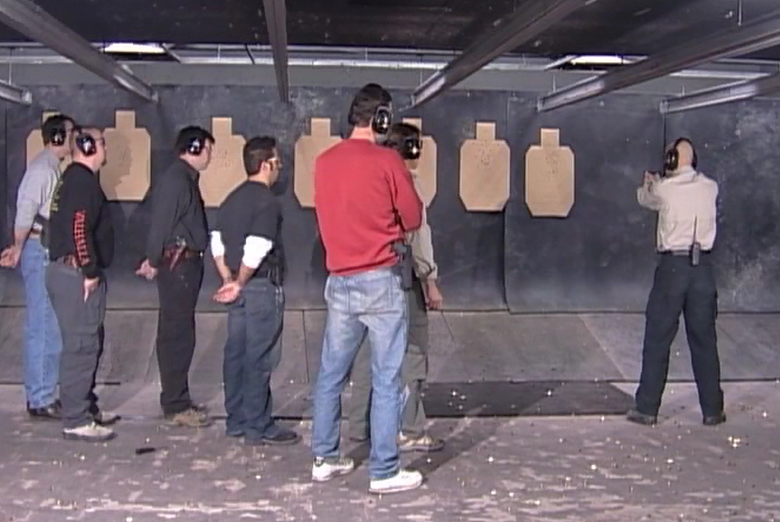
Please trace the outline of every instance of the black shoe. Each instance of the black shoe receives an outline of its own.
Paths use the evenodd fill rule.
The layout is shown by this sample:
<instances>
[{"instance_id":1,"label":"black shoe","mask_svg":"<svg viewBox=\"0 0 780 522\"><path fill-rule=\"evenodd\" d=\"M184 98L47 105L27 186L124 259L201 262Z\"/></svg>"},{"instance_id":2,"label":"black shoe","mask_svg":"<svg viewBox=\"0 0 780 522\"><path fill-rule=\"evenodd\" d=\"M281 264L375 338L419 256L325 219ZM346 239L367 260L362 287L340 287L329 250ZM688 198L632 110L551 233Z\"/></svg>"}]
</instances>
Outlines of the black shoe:
<instances>
[{"instance_id":1,"label":"black shoe","mask_svg":"<svg viewBox=\"0 0 780 522\"><path fill-rule=\"evenodd\" d=\"M300 441L300 436L295 432L274 424L274 426L264 434L260 439L245 437L245 444L253 446L260 445L293 445Z\"/></svg>"},{"instance_id":2,"label":"black shoe","mask_svg":"<svg viewBox=\"0 0 780 522\"><path fill-rule=\"evenodd\" d=\"M712 416L704 416L703 420L703 424L707 426L715 426L726 422L727 418L725 412L721 411L719 414Z\"/></svg>"},{"instance_id":3,"label":"black shoe","mask_svg":"<svg viewBox=\"0 0 780 522\"><path fill-rule=\"evenodd\" d=\"M45 407L39 408L31 408L27 403L27 412L31 419L36 420L61 420L61 405L58 400L53 403Z\"/></svg>"},{"instance_id":4,"label":"black shoe","mask_svg":"<svg viewBox=\"0 0 780 522\"><path fill-rule=\"evenodd\" d=\"M650 426L657 424L657 416L653 415L644 414L635 409L632 409L628 411L626 416L627 420L641 425Z\"/></svg>"}]
</instances>

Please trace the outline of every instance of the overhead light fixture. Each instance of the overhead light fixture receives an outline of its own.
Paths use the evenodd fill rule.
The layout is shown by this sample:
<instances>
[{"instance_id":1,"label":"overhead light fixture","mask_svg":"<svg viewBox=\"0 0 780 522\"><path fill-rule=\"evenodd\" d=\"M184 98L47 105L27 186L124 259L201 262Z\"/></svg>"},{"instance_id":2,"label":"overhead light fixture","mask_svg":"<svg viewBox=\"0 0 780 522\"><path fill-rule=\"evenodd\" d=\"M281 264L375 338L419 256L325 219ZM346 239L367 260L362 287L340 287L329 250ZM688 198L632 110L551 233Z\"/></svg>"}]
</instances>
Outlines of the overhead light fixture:
<instances>
[{"instance_id":1,"label":"overhead light fixture","mask_svg":"<svg viewBox=\"0 0 780 522\"><path fill-rule=\"evenodd\" d=\"M612 55L581 55L568 61L570 63L576 65L620 65L630 63L632 62L620 56Z\"/></svg>"},{"instance_id":2,"label":"overhead light fixture","mask_svg":"<svg viewBox=\"0 0 780 522\"><path fill-rule=\"evenodd\" d=\"M137 54L164 54L167 52L165 48L160 45L156 44L122 43L119 42L115 43L111 43L103 48L103 52L110 53Z\"/></svg>"},{"instance_id":3,"label":"overhead light fixture","mask_svg":"<svg viewBox=\"0 0 780 522\"><path fill-rule=\"evenodd\" d=\"M541 112L550 110L664 76L683 69L696 66L719 58L745 54L780 44L780 10L749 24L692 41L684 46L674 46L643 60L595 77L586 79L540 97L537 103L537 110Z\"/></svg>"},{"instance_id":4,"label":"overhead light fixture","mask_svg":"<svg viewBox=\"0 0 780 522\"><path fill-rule=\"evenodd\" d=\"M32 105L32 96L29 90L20 87L10 83L0 80L0 99L1 99L22 105Z\"/></svg>"},{"instance_id":5,"label":"overhead light fixture","mask_svg":"<svg viewBox=\"0 0 780 522\"><path fill-rule=\"evenodd\" d=\"M780 73L768 75L756 80L738 82L706 89L662 101L660 105L660 113L666 114L684 111L698 108L709 107L737 101L745 100L759 96L780 92Z\"/></svg>"},{"instance_id":6,"label":"overhead light fixture","mask_svg":"<svg viewBox=\"0 0 780 522\"><path fill-rule=\"evenodd\" d=\"M472 44L465 51L423 82L414 90L412 107L418 106L459 83L501 55L531 40L581 7L594 3L597 0L537 0L533 2L527 2L512 14L502 20L500 24L486 32L486 36Z\"/></svg>"}]
</instances>

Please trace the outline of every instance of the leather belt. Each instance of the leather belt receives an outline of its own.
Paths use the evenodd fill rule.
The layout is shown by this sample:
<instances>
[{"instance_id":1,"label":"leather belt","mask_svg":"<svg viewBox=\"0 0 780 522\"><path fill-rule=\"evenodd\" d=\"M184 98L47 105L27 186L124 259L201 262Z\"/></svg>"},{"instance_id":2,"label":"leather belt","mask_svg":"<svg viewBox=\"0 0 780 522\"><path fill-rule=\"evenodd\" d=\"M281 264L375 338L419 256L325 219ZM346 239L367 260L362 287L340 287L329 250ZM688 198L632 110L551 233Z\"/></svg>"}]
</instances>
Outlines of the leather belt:
<instances>
[{"instance_id":1,"label":"leather belt","mask_svg":"<svg viewBox=\"0 0 780 522\"><path fill-rule=\"evenodd\" d=\"M191 259L201 257L203 256L203 252L188 249L184 249L180 255L181 259ZM163 259L169 260L175 256L177 252L177 247L166 247L163 251Z\"/></svg>"},{"instance_id":2,"label":"leather belt","mask_svg":"<svg viewBox=\"0 0 780 522\"><path fill-rule=\"evenodd\" d=\"M659 251L657 254L667 256L675 256L686 257L691 255L691 250L668 250L666 251ZM701 250L700 254L707 255L711 253L711 250L705 251Z\"/></svg>"}]
</instances>

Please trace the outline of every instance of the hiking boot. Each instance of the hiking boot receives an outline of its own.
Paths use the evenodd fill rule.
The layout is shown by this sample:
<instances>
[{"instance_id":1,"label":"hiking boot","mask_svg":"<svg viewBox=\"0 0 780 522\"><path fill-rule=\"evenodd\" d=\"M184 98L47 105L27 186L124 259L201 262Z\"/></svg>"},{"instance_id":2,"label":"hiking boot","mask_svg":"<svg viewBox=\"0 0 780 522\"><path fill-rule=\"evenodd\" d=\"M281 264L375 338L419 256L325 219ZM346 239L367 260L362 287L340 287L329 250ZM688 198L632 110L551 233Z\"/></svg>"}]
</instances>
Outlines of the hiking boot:
<instances>
[{"instance_id":1,"label":"hiking boot","mask_svg":"<svg viewBox=\"0 0 780 522\"><path fill-rule=\"evenodd\" d=\"M171 425L197 428L210 426L212 422L208 415L193 408L189 408L181 412L165 415L165 418Z\"/></svg>"},{"instance_id":2,"label":"hiking boot","mask_svg":"<svg viewBox=\"0 0 780 522\"><path fill-rule=\"evenodd\" d=\"M397 438L399 452L410 452L414 451L425 452L433 452L440 451L445 445L444 441L440 439L435 439L428 434L418 437L411 437L400 433Z\"/></svg>"}]
</instances>

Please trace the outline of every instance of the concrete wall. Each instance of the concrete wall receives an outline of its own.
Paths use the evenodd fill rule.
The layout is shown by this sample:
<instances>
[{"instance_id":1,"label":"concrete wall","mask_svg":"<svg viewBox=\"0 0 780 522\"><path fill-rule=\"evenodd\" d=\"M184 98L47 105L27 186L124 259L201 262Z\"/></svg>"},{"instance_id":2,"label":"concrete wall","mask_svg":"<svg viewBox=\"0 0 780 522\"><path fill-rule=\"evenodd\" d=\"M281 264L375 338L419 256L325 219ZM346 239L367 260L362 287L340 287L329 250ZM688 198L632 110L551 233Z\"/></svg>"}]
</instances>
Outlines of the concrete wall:
<instances>
[{"instance_id":1,"label":"concrete wall","mask_svg":"<svg viewBox=\"0 0 780 522\"><path fill-rule=\"evenodd\" d=\"M701 169L721 183L720 235L717 255L722 310L778 311L778 250L774 247L780 203L774 178L780 146L773 132L780 120L777 101L757 100L663 118L657 108L663 96L710 85L723 80L669 78L541 115L534 110L538 94L582 78L582 74L527 71L490 71L475 75L459 87L402 117L422 117L424 133L435 138L438 148L437 192L429 212L447 307L461 310L508 309L518 312L563 311L642 311L653 275L654 215L636 205L634 191L645 169L659 169L663 144L683 132L698 144ZM234 132L247 136L270 132L279 138L286 168L281 195L285 212L284 238L288 254L288 308L321 308L325 270L312 210L301 208L292 191L294 143L308 128L310 117L331 117L334 133L347 133L345 114L355 87L374 80L390 87L399 107L407 105L412 90L423 78L420 71L326 67L291 69L291 105L279 104L272 68L257 66L152 64L132 68L158 88L162 100L156 105L146 103L69 64L14 66L13 82L30 87L35 101L32 107L0 106L0 147L5 151L0 190L7 211L0 216L0 245L9 244L16 191L24 169L25 141L45 110L61 110L85 122L107 127L113 125L114 110L135 109L138 127L145 127L152 137L152 177L163 170L173 158L170 147L177 128L191 122L209 127L211 117L232 116ZM567 219L533 219L525 204L524 182L525 154L543 127L560 128L561 142L575 153L575 204ZM502 212L468 212L459 193L460 147L474 136L476 120L496 123L497 139L505 140L510 148L510 197ZM116 262L110 271L109 306L121 309L156 308L156 286L133 276L148 224L148 203L113 203L118 238ZM0 276L0 305L17 306L25 303L18 273L4 270ZM219 309L208 300L217 283L213 267L208 265L200 309Z\"/></svg>"}]
</instances>

